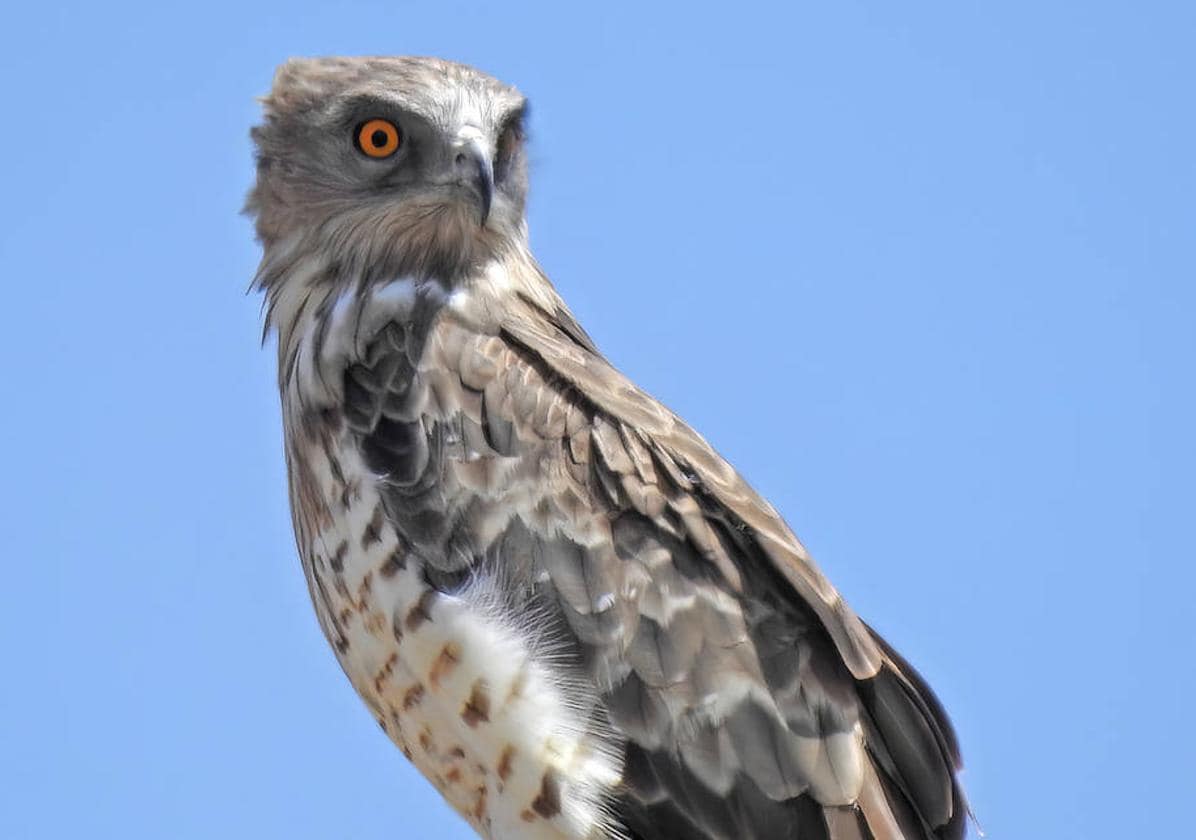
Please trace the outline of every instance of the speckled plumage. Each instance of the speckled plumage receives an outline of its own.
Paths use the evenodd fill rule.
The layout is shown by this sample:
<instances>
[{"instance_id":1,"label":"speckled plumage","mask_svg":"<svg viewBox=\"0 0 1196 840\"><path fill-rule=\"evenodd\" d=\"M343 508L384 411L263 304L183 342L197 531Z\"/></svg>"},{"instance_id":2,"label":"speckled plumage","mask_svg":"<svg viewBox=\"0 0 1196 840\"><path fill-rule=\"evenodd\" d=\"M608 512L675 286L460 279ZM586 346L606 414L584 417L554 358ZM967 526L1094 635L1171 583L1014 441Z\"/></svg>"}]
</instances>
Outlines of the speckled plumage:
<instances>
[{"instance_id":1,"label":"speckled plumage","mask_svg":"<svg viewBox=\"0 0 1196 840\"><path fill-rule=\"evenodd\" d=\"M258 181L249 201L265 251L258 280L279 339L279 372L295 532L320 624L350 679L391 738L481 835L499 840L613 838L722 840L788 838L961 838L967 810L956 777L958 751L949 721L919 676L851 612L774 510L695 432L606 363L539 269L526 246L523 99L516 91L470 68L433 59L326 59L288 62L279 72L257 129ZM350 140L353 125L379 115L404 127L404 146L393 161L366 160ZM492 185L465 168L467 138L493 172Z\"/></svg>"}]
</instances>

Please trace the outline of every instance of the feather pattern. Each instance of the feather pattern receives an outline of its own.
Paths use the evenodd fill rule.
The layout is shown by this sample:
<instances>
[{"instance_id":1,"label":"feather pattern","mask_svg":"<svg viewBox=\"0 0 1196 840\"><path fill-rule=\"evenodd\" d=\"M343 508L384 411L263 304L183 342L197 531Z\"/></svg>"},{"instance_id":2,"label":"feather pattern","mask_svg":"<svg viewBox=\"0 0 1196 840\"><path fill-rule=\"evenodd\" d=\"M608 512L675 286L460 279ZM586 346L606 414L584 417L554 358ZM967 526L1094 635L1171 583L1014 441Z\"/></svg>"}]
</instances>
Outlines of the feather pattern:
<instances>
[{"instance_id":1,"label":"feather pattern","mask_svg":"<svg viewBox=\"0 0 1196 840\"><path fill-rule=\"evenodd\" d=\"M775 513L686 425L630 383L542 309L519 299L470 300L426 285L405 296L384 284L340 313L356 325L348 347L303 350L325 362L296 385L303 429L326 426L329 410L340 410L348 443L356 448L380 499L382 521L433 596L463 597L481 580L502 582L499 612L536 614L541 624L526 648L553 648L550 682L571 687L594 754L620 753L621 781L586 794L574 810L618 819L603 829L640 838L841 837L957 837L962 796L953 776L958 758L948 724L922 682L843 604ZM331 323L317 334L348 336L343 326ZM353 633L340 628L331 634L352 647Z\"/></svg>"},{"instance_id":2,"label":"feather pattern","mask_svg":"<svg viewBox=\"0 0 1196 840\"><path fill-rule=\"evenodd\" d=\"M333 192L323 203L297 200L333 177L309 163L286 165L289 138L314 136L344 115L323 105L330 88L354 101L405 91L429 131L455 129L464 117L507 126L524 105L516 92L465 67L424 59L335 60L285 65L259 130L259 184L250 202L267 249L258 279L279 338L279 374L296 536L319 621L347 674L390 737L482 835L500 840L677 840L961 840L968 810L958 781L959 751L949 720L922 678L849 608L780 517L701 436L612 367L570 313L526 248L521 147L503 164L492 220L471 233L469 208L415 191L405 202ZM444 102L426 94L435 83L446 86Z\"/></svg>"}]
</instances>

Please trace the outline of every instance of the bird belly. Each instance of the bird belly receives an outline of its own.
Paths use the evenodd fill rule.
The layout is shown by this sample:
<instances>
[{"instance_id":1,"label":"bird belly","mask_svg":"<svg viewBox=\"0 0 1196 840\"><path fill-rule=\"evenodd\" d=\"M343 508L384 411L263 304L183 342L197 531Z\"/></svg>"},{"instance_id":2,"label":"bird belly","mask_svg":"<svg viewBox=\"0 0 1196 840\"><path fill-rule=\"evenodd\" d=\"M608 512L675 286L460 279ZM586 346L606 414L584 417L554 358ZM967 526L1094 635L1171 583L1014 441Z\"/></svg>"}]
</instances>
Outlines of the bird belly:
<instances>
[{"instance_id":1,"label":"bird belly","mask_svg":"<svg viewBox=\"0 0 1196 840\"><path fill-rule=\"evenodd\" d=\"M496 582L480 576L449 594L429 586L420 559L410 551L385 514L381 496L351 434L326 428L291 457L291 488L301 555L320 623L348 677L391 739L481 835L498 840L557 840L617 836L604 803L621 777L621 765L570 698L569 677L545 656L526 619L504 613Z\"/></svg>"}]
</instances>

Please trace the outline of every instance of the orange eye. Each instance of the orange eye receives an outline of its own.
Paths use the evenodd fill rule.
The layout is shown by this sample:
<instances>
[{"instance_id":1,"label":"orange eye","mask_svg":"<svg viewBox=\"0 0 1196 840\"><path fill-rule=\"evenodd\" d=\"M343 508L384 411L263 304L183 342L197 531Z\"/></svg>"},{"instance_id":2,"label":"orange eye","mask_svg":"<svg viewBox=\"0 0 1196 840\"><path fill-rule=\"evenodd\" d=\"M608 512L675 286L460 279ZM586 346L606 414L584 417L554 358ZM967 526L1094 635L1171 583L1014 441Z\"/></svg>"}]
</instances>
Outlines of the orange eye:
<instances>
[{"instance_id":1,"label":"orange eye","mask_svg":"<svg viewBox=\"0 0 1196 840\"><path fill-rule=\"evenodd\" d=\"M356 134L356 144L359 150L368 156L377 159L387 158L397 151L401 142L401 135L397 126L387 120L376 118L359 125Z\"/></svg>"}]
</instances>

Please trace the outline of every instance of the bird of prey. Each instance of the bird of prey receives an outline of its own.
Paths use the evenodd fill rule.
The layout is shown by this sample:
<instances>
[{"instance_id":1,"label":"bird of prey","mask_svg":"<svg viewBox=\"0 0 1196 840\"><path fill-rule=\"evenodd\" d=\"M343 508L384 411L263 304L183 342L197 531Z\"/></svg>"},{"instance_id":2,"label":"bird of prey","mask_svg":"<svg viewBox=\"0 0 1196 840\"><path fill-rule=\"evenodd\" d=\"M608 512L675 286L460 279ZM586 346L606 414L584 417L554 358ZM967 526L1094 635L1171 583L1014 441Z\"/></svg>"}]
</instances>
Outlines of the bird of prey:
<instances>
[{"instance_id":1,"label":"bird of prey","mask_svg":"<svg viewBox=\"0 0 1196 840\"><path fill-rule=\"evenodd\" d=\"M495 840L912 840L958 840L967 828L957 740L940 704L920 676L847 606L778 514L689 426L611 366L572 315L529 251L526 224L525 98L515 89L469 67L436 58L291 59L278 69L254 138L258 174L247 204L264 251L255 285L265 292L267 329L276 332L289 490L298 549L319 622L346 674L389 737L480 835Z\"/></svg>"}]
</instances>

